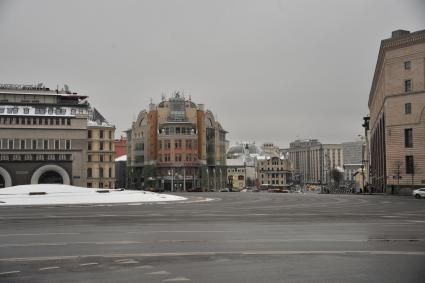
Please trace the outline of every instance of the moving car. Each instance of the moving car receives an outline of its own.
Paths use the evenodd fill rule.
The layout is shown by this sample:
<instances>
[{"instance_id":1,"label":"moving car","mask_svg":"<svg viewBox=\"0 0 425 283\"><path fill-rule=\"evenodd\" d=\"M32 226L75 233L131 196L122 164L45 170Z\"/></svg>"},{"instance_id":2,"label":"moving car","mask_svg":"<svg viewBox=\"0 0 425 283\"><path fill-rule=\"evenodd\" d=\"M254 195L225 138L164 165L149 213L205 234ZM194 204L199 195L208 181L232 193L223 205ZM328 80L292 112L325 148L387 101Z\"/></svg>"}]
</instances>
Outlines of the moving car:
<instances>
[{"instance_id":1,"label":"moving car","mask_svg":"<svg viewBox=\"0 0 425 283\"><path fill-rule=\"evenodd\" d=\"M419 198L424 197L425 197L425 188L419 188L421 189L414 190L412 193L413 196L419 199Z\"/></svg>"}]
</instances>

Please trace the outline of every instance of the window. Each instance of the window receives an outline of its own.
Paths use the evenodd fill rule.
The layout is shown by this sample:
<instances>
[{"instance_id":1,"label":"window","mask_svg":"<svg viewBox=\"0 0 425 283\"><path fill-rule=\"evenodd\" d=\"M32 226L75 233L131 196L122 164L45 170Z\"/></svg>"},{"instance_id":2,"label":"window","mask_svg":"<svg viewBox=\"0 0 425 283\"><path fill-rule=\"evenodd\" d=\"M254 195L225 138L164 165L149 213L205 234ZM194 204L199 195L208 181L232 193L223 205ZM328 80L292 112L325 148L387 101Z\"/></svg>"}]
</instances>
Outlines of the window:
<instances>
[{"instance_id":1,"label":"window","mask_svg":"<svg viewBox=\"0 0 425 283\"><path fill-rule=\"evenodd\" d=\"M405 103L405 114L411 114L411 103Z\"/></svg>"},{"instance_id":2,"label":"window","mask_svg":"<svg viewBox=\"0 0 425 283\"><path fill-rule=\"evenodd\" d=\"M182 145L181 140L175 140L175 148L177 149L181 148L181 143Z\"/></svg>"},{"instance_id":3,"label":"window","mask_svg":"<svg viewBox=\"0 0 425 283\"><path fill-rule=\"evenodd\" d=\"M87 168L87 177L92 177L92 168Z\"/></svg>"},{"instance_id":4,"label":"window","mask_svg":"<svg viewBox=\"0 0 425 283\"><path fill-rule=\"evenodd\" d=\"M92 131L90 130L88 130L88 138L92 138Z\"/></svg>"},{"instance_id":5,"label":"window","mask_svg":"<svg viewBox=\"0 0 425 283\"><path fill-rule=\"evenodd\" d=\"M407 61L405 62L404 63L404 69L406 70L410 70L411 68L411 61Z\"/></svg>"},{"instance_id":6,"label":"window","mask_svg":"<svg viewBox=\"0 0 425 283\"><path fill-rule=\"evenodd\" d=\"M92 183L90 182L88 182L87 185L88 188L92 188Z\"/></svg>"},{"instance_id":7,"label":"window","mask_svg":"<svg viewBox=\"0 0 425 283\"><path fill-rule=\"evenodd\" d=\"M55 140L54 142L54 146L57 151L59 148L59 140Z\"/></svg>"},{"instance_id":8,"label":"window","mask_svg":"<svg viewBox=\"0 0 425 283\"><path fill-rule=\"evenodd\" d=\"M29 114L29 108L24 108L24 114Z\"/></svg>"},{"instance_id":9,"label":"window","mask_svg":"<svg viewBox=\"0 0 425 283\"><path fill-rule=\"evenodd\" d=\"M92 144L90 141L88 144L88 149L89 151L92 150Z\"/></svg>"},{"instance_id":10,"label":"window","mask_svg":"<svg viewBox=\"0 0 425 283\"><path fill-rule=\"evenodd\" d=\"M112 168L109 168L108 171L108 177L112 177Z\"/></svg>"},{"instance_id":11,"label":"window","mask_svg":"<svg viewBox=\"0 0 425 283\"><path fill-rule=\"evenodd\" d=\"M412 80L405 80L404 85L405 83L405 92L409 92L412 91Z\"/></svg>"},{"instance_id":12,"label":"window","mask_svg":"<svg viewBox=\"0 0 425 283\"><path fill-rule=\"evenodd\" d=\"M405 147L409 148L413 147L413 133L411 128L407 129L404 130L405 138Z\"/></svg>"},{"instance_id":13,"label":"window","mask_svg":"<svg viewBox=\"0 0 425 283\"><path fill-rule=\"evenodd\" d=\"M102 178L104 177L104 174L103 167L99 167L99 177Z\"/></svg>"},{"instance_id":14,"label":"window","mask_svg":"<svg viewBox=\"0 0 425 283\"><path fill-rule=\"evenodd\" d=\"M112 131L110 131L108 132L109 138L110 139L112 139Z\"/></svg>"},{"instance_id":15,"label":"window","mask_svg":"<svg viewBox=\"0 0 425 283\"><path fill-rule=\"evenodd\" d=\"M67 150L70 150L71 148L71 140L66 140L65 146Z\"/></svg>"},{"instance_id":16,"label":"window","mask_svg":"<svg viewBox=\"0 0 425 283\"><path fill-rule=\"evenodd\" d=\"M92 162L92 155L88 155L88 162Z\"/></svg>"},{"instance_id":17,"label":"window","mask_svg":"<svg viewBox=\"0 0 425 283\"><path fill-rule=\"evenodd\" d=\"M43 149L48 149L48 140L43 140Z\"/></svg>"},{"instance_id":18,"label":"window","mask_svg":"<svg viewBox=\"0 0 425 283\"><path fill-rule=\"evenodd\" d=\"M100 142L99 150L100 148L100 150L104 150L104 143L102 142Z\"/></svg>"},{"instance_id":19,"label":"window","mask_svg":"<svg viewBox=\"0 0 425 283\"><path fill-rule=\"evenodd\" d=\"M32 149L37 149L37 140L32 140Z\"/></svg>"},{"instance_id":20,"label":"window","mask_svg":"<svg viewBox=\"0 0 425 283\"><path fill-rule=\"evenodd\" d=\"M23 140L20 140L20 149L25 149L25 140L21 139Z\"/></svg>"},{"instance_id":21,"label":"window","mask_svg":"<svg viewBox=\"0 0 425 283\"><path fill-rule=\"evenodd\" d=\"M102 154L99 156L99 161L102 162L104 161L104 158Z\"/></svg>"},{"instance_id":22,"label":"window","mask_svg":"<svg viewBox=\"0 0 425 283\"><path fill-rule=\"evenodd\" d=\"M100 138L103 139L104 135L104 134L103 130L100 130Z\"/></svg>"},{"instance_id":23,"label":"window","mask_svg":"<svg viewBox=\"0 0 425 283\"><path fill-rule=\"evenodd\" d=\"M414 161L413 156L407 156L405 157L406 165L406 174L414 174Z\"/></svg>"}]
</instances>

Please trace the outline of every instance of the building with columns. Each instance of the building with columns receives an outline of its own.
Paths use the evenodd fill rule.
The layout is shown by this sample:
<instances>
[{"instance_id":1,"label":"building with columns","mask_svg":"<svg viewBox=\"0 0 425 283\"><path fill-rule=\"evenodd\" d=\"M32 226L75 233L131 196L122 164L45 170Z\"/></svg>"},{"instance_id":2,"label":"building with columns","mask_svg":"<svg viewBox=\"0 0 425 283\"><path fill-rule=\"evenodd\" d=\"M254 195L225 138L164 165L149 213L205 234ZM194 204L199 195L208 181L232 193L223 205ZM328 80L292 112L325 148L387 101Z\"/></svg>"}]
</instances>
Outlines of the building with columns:
<instances>
[{"instance_id":1,"label":"building with columns","mask_svg":"<svg viewBox=\"0 0 425 283\"><path fill-rule=\"evenodd\" d=\"M140 189L152 188L156 190L174 191L179 190L185 191L196 190L217 190L225 186L227 181L225 148L226 144L226 132L215 118L212 112L205 109L204 104L197 104L177 92L167 99L164 96L160 103L156 104L151 103L148 110L142 110L127 132L128 151L127 158L128 176L127 184L129 188Z\"/></svg>"},{"instance_id":2,"label":"building with columns","mask_svg":"<svg viewBox=\"0 0 425 283\"><path fill-rule=\"evenodd\" d=\"M289 149L284 150L289 156L294 172L294 181L297 181L301 183L314 184L325 184L330 182L330 176L332 169L339 167L339 168L343 168L343 153L341 144L323 144L316 139L308 139L304 140L296 140L290 143Z\"/></svg>"}]
</instances>

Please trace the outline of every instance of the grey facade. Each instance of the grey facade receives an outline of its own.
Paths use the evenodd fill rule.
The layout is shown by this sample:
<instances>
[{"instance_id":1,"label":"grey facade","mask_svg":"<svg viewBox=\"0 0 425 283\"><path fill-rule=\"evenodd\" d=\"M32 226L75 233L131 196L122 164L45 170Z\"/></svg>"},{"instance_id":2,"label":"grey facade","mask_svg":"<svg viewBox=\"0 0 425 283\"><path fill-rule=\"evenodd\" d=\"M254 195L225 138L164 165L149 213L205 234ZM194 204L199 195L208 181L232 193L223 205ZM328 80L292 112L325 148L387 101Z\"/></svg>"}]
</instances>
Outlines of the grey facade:
<instances>
[{"instance_id":1,"label":"grey facade","mask_svg":"<svg viewBox=\"0 0 425 283\"><path fill-rule=\"evenodd\" d=\"M30 85L6 85L2 84L0 90L0 187L38 183L61 183L79 186L86 186L87 127L88 104L85 96L81 96L68 90L51 90L41 84L36 86Z\"/></svg>"}]
</instances>

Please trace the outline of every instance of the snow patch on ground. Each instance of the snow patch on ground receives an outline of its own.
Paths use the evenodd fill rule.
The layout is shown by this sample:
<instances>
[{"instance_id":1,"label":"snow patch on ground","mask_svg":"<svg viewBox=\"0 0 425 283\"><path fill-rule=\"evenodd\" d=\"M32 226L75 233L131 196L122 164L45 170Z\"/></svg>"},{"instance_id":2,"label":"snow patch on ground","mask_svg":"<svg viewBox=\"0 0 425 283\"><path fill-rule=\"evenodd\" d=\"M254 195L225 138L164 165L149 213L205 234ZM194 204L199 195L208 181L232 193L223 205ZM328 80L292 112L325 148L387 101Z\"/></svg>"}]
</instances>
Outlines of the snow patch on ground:
<instances>
[{"instance_id":1,"label":"snow patch on ground","mask_svg":"<svg viewBox=\"0 0 425 283\"><path fill-rule=\"evenodd\" d=\"M126 190L122 191L109 189L109 192L98 193L97 190L108 191L104 189L85 188L66 185L52 184L39 184L35 185L25 185L8 187L0 190L0 205L41 205L64 204L94 204L117 203L129 203L152 202L181 201L186 200L186 198L172 195L155 193L144 191ZM44 192L47 194L33 195L29 193L41 193Z\"/></svg>"}]
</instances>

